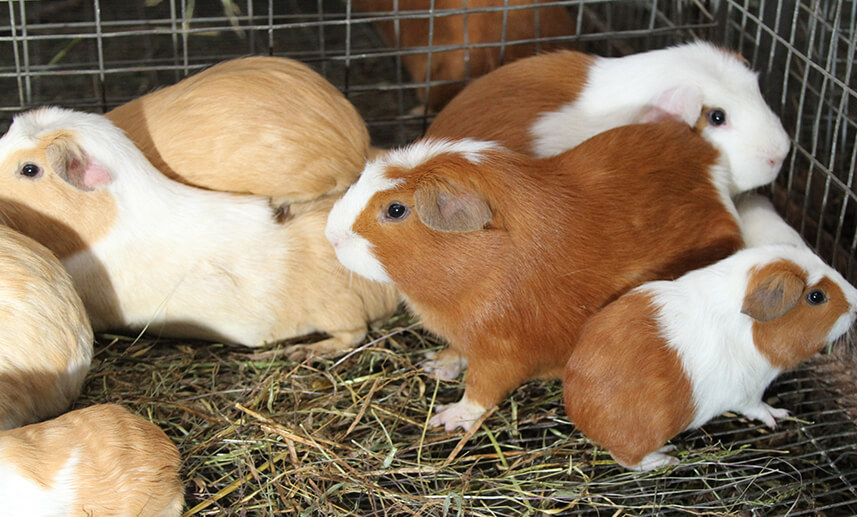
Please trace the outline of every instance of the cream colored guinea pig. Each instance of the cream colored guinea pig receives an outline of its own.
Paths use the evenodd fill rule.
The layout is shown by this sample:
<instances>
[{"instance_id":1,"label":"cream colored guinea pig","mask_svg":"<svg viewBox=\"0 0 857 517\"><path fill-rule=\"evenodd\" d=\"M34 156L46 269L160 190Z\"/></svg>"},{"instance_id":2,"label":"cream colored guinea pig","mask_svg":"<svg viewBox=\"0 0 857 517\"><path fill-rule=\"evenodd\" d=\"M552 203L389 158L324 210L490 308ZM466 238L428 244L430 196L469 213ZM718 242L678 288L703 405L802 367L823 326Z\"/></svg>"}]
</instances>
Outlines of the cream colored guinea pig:
<instances>
[{"instance_id":1,"label":"cream colored guinea pig","mask_svg":"<svg viewBox=\"0 0 857 517\"><path fill-rule=\"evenodd\" d=\"M223 62L182 80L176 84L150 93L111 110L106 116L125 132L155 167L168 176L188 184L214 190L256 194L272 198L275 204L303 201L344 191L356 178L362 169L368 152L369 136L362 118L352 104L330 83L306 65L294 60L275 57L248 57Z\"/></svg>"},{"instance_id":2,"label":"cream colored guinea pig","mask_svg":"<svg viewBox=\"0 0 857 517\"><path fill-rule=\"evenodd\" d=\"M93 355L93 334L87 314L67 272L50 250L31 239L4 226L0 226L0 429L9 429L54 416L66 410L78 396Z\"/></svg>"},{"instance_id":3,"label":"cream colored guinea pig","mask_svg":"<svg viewBox=\"0 0 857 517\"><path fill-rule=\"evenodd\" d=\"M314 346L313 350L330 351L361 342L367 331L367 322L385 318L395 311L399 300L394 288L358 278L341 268L322 230L335 197L297 205L290 220L277 222L267 198L199 189L168 179L150 164L129 139L104 116L51 107L19 114L0 142L0 186L4 193L0 206L8 224L43 243L60 257L73 279L96 331L115 329L145 329L154 334L207 339L254 346L323 331L333 337Z\"/></svg>"},{"instance_id":4,"label":"cream colored guinea pig","mask_svg":"<svg viewBox=\"0 0 857 517\"><path fill-rule=\"evenodd\" d=\"M103 404L73 411L51 420L0 433L0 495L3 517L56 517L60 516L117 517L178 517L181 513L184 499L183 488L179 478L180 458L175 446L159 427L116 404Z\"/></svg>"},{"instance_id":5,"label":"cream colored guinea pig","mask_svg":"<svg viewBox=\"0 0 857 517\"><path fill-rule=\"evenodd\" d=\"M805 247L781 244L747 248L713 265L689 273L672 282L662 281L645 284L617 299L587 321L566 366L564 385L566 411L577 428L608 450L620 465L633 470L651 470L679 462L662 446L683 430L697 428L724 411L737 411L772 428L789 412L769 406L761 399L766 388L781 372L792 368L842 336L852 327L857 309L857 289Z\"/></svg>"},{"instance_id":6,"label":"cream colored guinea pig","mask_svg":"<svg viewBox=\"0 0 857 517\"><path fill-rule=\"evenodd\" d=\"M730 171L730 194L734 195L771 182L776 176L790 148L790 140L779 119L767 105L759 89L757 76L740 56L707 42L699 41L616 58L605 58L572 51L563 51L534 56L503 66L468 85L436 118L425 135L436 138L473 138L498 141L510 149L540 157L554 156L574 147L588 138L611 128L637 122L653 121L664 113L673 115L693 126L726 157Z\"/></svg>"}]
</instances>

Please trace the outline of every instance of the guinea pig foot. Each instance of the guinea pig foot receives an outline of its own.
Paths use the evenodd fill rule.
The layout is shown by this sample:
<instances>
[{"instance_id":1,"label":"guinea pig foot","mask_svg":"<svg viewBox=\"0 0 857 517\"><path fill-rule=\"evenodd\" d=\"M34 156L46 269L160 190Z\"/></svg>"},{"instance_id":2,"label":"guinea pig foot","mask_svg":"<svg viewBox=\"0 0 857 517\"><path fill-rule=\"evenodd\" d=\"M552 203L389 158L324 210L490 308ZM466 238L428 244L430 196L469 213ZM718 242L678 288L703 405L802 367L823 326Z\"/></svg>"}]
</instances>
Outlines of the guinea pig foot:
<instances>
[{"instance_id":1,"label":"guinea pig foot","mask_svg":"<svg viewBox=\"0 0 857 517\"><path fill-rule=\"evenodd\" d=\"M672 445L667 445L647 455L638 463L634 465L625 464L614 457L617 463L630 470L642 472L646 472L656 470L664 467L676 465L680 463L677 458L668 454L675 451L676 447Z\"/></svg>"},{"instance_id":2,"label":"guinea pig foot","mask_svg":"<svg viewBox=\"0 0 857 517\"><path fill-rule=\"evenodd\" d=\"M467 359L449 347L439 352L430 351L426 353L426 360L421 365L424 371L442 380L453 380L459 377L463 371L467 366Z\"/></svg>"},{"instance_id":3,"label":"guinea pig foot","mask_svg":"<svg viewBox=\"0 0 857 517\"><path fill-rule=\"evenodd\" d=\"M360 332L336 334L332 337L315 343L295 345L289 348L288 353L288 359L294 361L303 361L310 358L336 355L358 344L365 336L365 331Z\"/></svg>"},{"instance_id":4,"label":"guinea pig foot","mask_svg":"<svg viewBox=\"0 0 857 517\"><path fill-rule=\"evenodd\" d=\"M468 432L472 427L487 410L483 406L464 397L458 402L447 405L437 406L437 413L430 419L429 424L432 426L443 426L448 433L459 427Z\"/></svg>"},{"instance_id":5,"label":"guinea pig foot","mask_svg":"<svg viewBox=\"0 0 857 517\"><path fill-rule=\"evenodd\" d=\"M760 401L759 405L741 412L746 416L758 420L762 422L771 429L776 429L777 425L776 419L786 418L789 414L788 410L779 408L775 408L765 403Z\"/></svg>"}]
</instances>

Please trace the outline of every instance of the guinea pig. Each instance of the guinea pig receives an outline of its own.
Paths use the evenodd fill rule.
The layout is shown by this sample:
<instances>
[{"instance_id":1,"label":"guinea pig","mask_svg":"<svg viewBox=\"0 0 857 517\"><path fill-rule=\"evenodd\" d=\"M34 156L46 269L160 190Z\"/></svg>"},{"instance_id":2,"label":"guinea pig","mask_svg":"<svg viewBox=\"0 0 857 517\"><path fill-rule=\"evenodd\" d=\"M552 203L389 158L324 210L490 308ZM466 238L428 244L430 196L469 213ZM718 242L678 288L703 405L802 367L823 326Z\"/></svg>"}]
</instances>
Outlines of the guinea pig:
<instances>
[{"instance_id":1,"label":"guinea pig","mask_svg":"<svg viewBox=\"0 0 857 517\"><path fill-rule=\"evenodd\" d=\"M78 396L93 355L93 333L84 306L73 285L69 275L51 251L33 240L4 226L0 226L0 429L9 429L54 416L66 410Z\"/></svg>"},{"instance_id":2,"label":"guinea pig","mask_svg":"<svg viewBox=\"0 0 857 517\"><path fill-rule=\"evenodd\" d=\"M354 0L353 4L356 10L381 16L383 12L402 15L402 19L377 21L375 25L390 48L424 50L420 53L401 53L401 61L413 81L422 84L431 81L448 82L417 90L417 97L433 112L438 111L464 87L465 81L485 74L502 64L543 51L558 49L565 46L556 39L575 34L575 25L564 6L534 7L545 0L402 0ZM441 11L467 9L468 13L445 15ZM430 12L430 17L415 15L414 11ZM539 43L529 43L534 39L546 40ZM434 50L449 47L453 50Z\"/></svg>"},{"instance_id":3,"label":"guinea pig","mask_svg":"<svg viewBox=\"0 0 857 517\"><path fill-rule=\"evenodd\" d=\"M353 105L330 83L306 65L290 59L275 57L248 57L223 62L165 88L157 90L116 108L104 115L124 131L155 167L168 176L184 183L213 190L247 193L270 197L277 205L308 200L343 192L355 179L365 164L369 145L369 135L363 120Z\"/></svg>"},{"instance_id":4,"label":"guinea pig","mask_svg":"<svg viewBox=\"0 0 857 517\"><path fill-rule=\"evenodd\" d=\"M436 118L425 135L437 138L473 138L497 141L511 149L541 157L554 156L607 129L636 122L652 121L663 113L674 115L693 126L725 156L731 171L730 195L734 195L771 182L776 176L790 148L790 141L778 118L766 104L759 90L756 74L750 70L742 57L706 42L699 41L673 47L616 58L604 58L571 51L563 51L526 58L499 68L467 86Z\"/></svg>"},{"instance_id":5,"label":"guinea pig","mask_svg":"<svg viewBox=\"0 0 857 517\"><path fill-rule=\"evenodd\" d=\"M170 336L198 338L254 346L323 331L333 337L314 346L316 350L329 351L359 343L367 332L367 322L385 318L395 311L399 300L395 288L357 278L341 268L322 230L335 199L331 197L297 205L288 221L278 222L267 198L209 191L185 185L163 176L116 126L103 116L50 107L19 114L0 142L0 186L4 193L0 206L7 223L50 248L67 268L88 311L95 331L129 329Z\"/></svg>"},{"instance_id":6,"label":"guinea pig","mask_svg":"<svg viewBox=\"0 0 857 517\"><path fill-rule=\"evenodd\" d=\"M103 404L73 411L51 420L11 430L0 432L0 495L3 501L3 515L8 517L105 516L165 517L180 516L184 499L183 488L179 477L180 457L176 447L159 427L116 404Z\"/></svg>"},{"instance_id":7,"label":"guinea pig","mask_svg":"<svg viewBox=\"0 0 857 517\"><path fill-rule=\"evenodd\" d=\"M854 322L857 305L857 290L806 248L786 244L747 248L711 266L688 273L677 280L649 282L618 298L587 321L566 365L563 385L566 411L577 428L609 451L618 464L633 470L651 470L678 463L662 446L681 431L699 427L724 411L737 411L774 429L777 419L788 415L786 410L773 408L761 400L765 389L774 378L843 336Z\"/></svg>"},{"instance_id":8,"label":"guinea pig","mask_svg":"<svg viewBox=\"0 0 857 517\"><path fill-rule=\"evenodd\" d=\"M556 157L537 159L507 150L495 143L470 140L451 141L427 139L400 150L391 151L367 165L360 178L333 207L325 230L342 265L367 278L394 283L426 329L444 338L468 365L462 401L443 408L431 420L431 424L469 429L480 415L528 378L559 378L583 322L605 304L644 281L674 277L725 257L743 246L734 208L727 194L728 172L718 151L682 122L665 122L625 126L603 133Z\"/></svg>"},{"instance_id":9,"label":"guinea pig","mask_svg":"<svg viewBox=\"0 0 857 517\"><path fill-rule=\"evenodd\" d=\"M735 202L744 241L746 246L751 247L760 246L768 244L789 244L803 248L808 247L798 232L782 219L775 209L772 202L767 198L755 193L745 193L738 197Z\"/></svg>"}]
</instances>

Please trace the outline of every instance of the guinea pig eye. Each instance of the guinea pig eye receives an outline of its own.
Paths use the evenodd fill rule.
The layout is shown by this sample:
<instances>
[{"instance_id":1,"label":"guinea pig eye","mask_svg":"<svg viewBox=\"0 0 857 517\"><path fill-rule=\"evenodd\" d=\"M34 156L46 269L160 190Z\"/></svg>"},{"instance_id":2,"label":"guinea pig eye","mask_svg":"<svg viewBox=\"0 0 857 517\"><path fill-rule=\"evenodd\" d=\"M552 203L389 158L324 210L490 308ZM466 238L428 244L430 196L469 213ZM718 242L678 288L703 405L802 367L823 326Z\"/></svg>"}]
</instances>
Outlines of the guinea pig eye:
<instances>
[{"instance_id":1,"label":"guinea pig eye","mask_svg":"<svg viewBox=\"0 0 857 517\"><path fill-rule=\"evenodd\" d=\"M393 221L400 221L404 219L409 213L408 207L398 202L392 202L388 204L385 210L385 219Z\"/></svg>"},{"instance_id":2,"label":"guinea pig eye","mask_svg":"<svg viewBox=\"0 0 857 517\"><path fill-rule=\"evenodd\" d=\"M807 302L811 305L819 305L824 303L828 300L826 294L821 290L817 289L809 292L806 296Z\"/></svg>"},{"instance_id":3,"label":"guinea pig eye","mask_svg":"<svg viewBox=\"0 0 857 517\"><path fill-rule=\"evenodd\" d=\"M720 109L713 109L708 112L707 117L710 124L714 126L720 126L726 123L726 115L724 111Z\"/></svg>"},{"instance_id":4,"label":"guinea pig eye","mask_svg":"<svg viewBox=\"0 0 857 517\"><path fill-rule=\"evenodd\" d=\"M21 175L30 178L35 178L39 177L42 171L38 165L31 163L26 163L21 167L20 172Z\"/></svg>"}]
</instances>

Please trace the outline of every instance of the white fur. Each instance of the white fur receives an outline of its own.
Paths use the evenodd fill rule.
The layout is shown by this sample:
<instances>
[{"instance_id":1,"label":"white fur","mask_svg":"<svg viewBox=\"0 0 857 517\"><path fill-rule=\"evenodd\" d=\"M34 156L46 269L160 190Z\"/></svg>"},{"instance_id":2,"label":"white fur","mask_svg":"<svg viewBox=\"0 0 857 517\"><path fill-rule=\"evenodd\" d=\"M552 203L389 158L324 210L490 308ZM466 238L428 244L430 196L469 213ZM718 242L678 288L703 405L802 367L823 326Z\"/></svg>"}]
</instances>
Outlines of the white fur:
<instances>
[{"instance_id":1,"label":"white fur","mask_svg":"<svg viewBox=\"0 0 857 517\"><path fill-rule=\"evenodd\" d=\"M651 294L658 309L658 320L662 335L679 356L684 370L691 383L695 412L690 428L695 428L727 410L737 411L771 425L782 412L764 404L761 399L765 389L781 371L769 363L754 345L752 337L752 319L741 312L750 270L782 258L792 261L806 271L810 286L826 276L842 289L851 310L828 336L830 340L837 338L853 324L857 305L857 289L847 283L841 275L825 264L809 250L788 245L771 245L745 249L711 266L691 272L674 281L653 282L638 288Z\"/></svg>"},{"instance_id":2,"label":"white fur","mask_svg":"<svg viewBox=\"0 0 857 517\"><path fill-rule=\"evenodd\" d=\"M747 247L754 247L769 244L789 244L801 248L807 248L806 244L797 231L790 226L779 216L770 200L760 195L752 193L745 193L735 200L743 239Z\"/></svg>"},{"instance_id":3,"label":"white fur","mask_svg":"<svg viewBox=\"0 0 857 517\"><path fill-rule=\"evenodd\" d=\"M385 173L388 167L414 168L429 161L440 154L451 153L461 154L464 158L473 163L479 163L483 158L485 152L499 148L497 143L465 139L452 141L441 139L425 139L403 148L390 151L368 163L358 180L334 206L329 216L325 231L325 235L334 247L338 259L348 269L369 279L384 282L392 282L384 267L373 254L371 243L353 231L354 222L366 208L375 194L395 189L402 181L386 178Z\"/></svg>"},{"instance_id":4,"label":"white fur","mask_svg":"<svg viewBox=\"0 0 857 517\"><path fill-rule=\"evenodd\" d=\"M775 178L790 147L790 140L781 123L764 101L759 89L756 75L737 58L706 42L695 42L674 47L616 58L597 58L589 71L587 83L577 100L564 105L555 111L544 113L530 128L533 139L532 152L539 157L553 156L574 147L587 138L611 128L636 122L644 110L668 91L675 88L699 88L704 106L724 109L728 122L721 127L706 127L701 133L726 156L732 173L731 195L769 183Z\"/></svg>"},{"instance_id":5,"label":"white fur","mask_svg":"<svg viewBox=\"0 0 857 517\"><path fill-rule=\"evenodd\" d=\"M0 501L2 501L2 515L9 517L55 517L69 515L74 504L76 495L73 485L73 480L78 460L77 455L73 453L62 468L51 481L51 486L46 488L19 472L14 465L9 464L3 457L3 445L0 441Z\"/></svg>"}]
</instances>

